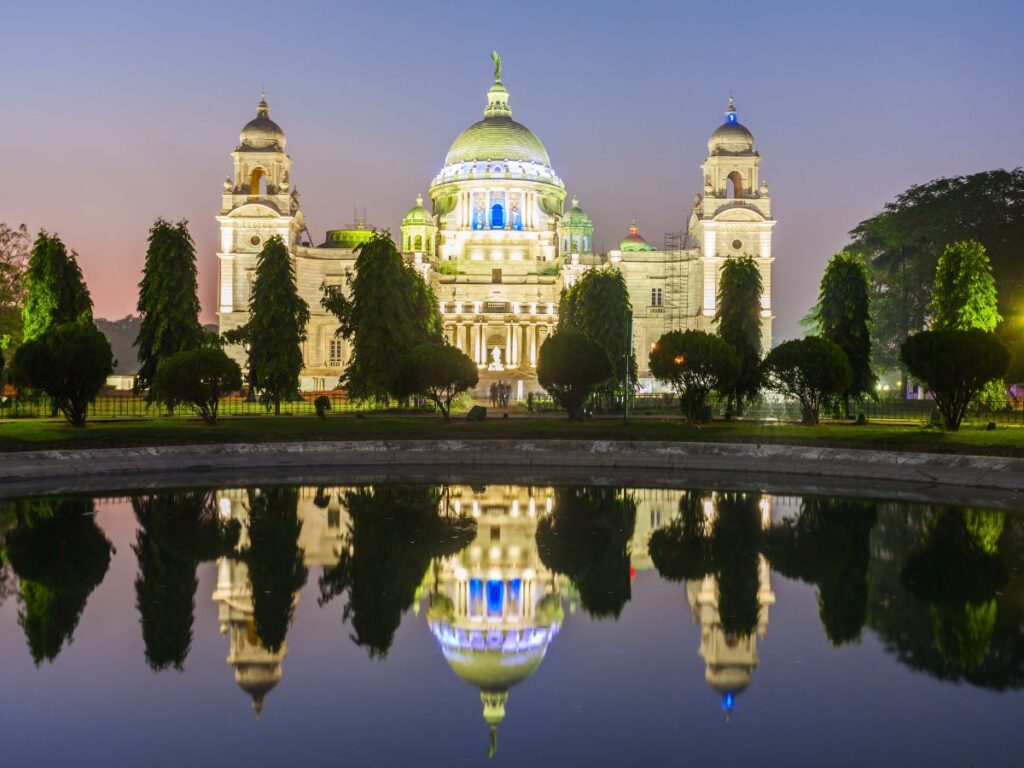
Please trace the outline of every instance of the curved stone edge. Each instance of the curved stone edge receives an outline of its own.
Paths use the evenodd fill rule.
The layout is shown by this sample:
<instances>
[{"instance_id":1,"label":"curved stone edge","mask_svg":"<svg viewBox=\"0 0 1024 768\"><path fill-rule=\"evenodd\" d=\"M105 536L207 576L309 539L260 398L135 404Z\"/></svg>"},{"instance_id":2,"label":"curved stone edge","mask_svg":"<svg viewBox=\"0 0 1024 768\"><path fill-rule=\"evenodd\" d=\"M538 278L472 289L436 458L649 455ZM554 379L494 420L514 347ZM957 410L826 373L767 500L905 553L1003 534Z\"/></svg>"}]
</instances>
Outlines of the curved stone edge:
<instances>
[{"instance_id":1,"label":"curved stone edge","mask_svg":"<svg viewBox=\"0 0 1024 768\"><path fill-rule=\"evenodd\" d=\"M369 440L168 446L34 451L0 455L0 485L33 480L40 482L62 478L215 471L231 469L357 467L407 468L494 467L565 467L607 470L655 470L710 472L737 471L750 473L883 482L910 482L1014 492L1024 491L1024 459L768 444L585 440Z\"/></svg>"}]
</instances>

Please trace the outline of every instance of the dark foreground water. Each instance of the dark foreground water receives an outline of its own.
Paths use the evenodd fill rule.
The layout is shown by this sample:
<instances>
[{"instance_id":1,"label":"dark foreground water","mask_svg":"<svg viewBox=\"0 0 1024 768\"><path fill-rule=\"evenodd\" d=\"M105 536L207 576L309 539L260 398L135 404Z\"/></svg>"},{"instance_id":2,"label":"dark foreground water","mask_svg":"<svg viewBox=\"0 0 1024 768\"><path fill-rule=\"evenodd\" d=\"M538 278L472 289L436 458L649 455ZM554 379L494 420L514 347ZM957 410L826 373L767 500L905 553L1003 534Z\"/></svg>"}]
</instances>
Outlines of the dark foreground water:
<instances>
[{"instance_id":1,"label":"dark foreground water","mask_svg":"<svg viewBox=\"0 0 1024 768\"><path fill-rule=\"evenodd\" d=\"M487 763L512 766L757 765L925 765L1018 766L1024 761L1024 514L974 508L731 492L584 487L458 486L269 487L149 492L122 498L62 497L0 503L0 765L120 766L441 766Z\"/></svg>"}]
</instances>

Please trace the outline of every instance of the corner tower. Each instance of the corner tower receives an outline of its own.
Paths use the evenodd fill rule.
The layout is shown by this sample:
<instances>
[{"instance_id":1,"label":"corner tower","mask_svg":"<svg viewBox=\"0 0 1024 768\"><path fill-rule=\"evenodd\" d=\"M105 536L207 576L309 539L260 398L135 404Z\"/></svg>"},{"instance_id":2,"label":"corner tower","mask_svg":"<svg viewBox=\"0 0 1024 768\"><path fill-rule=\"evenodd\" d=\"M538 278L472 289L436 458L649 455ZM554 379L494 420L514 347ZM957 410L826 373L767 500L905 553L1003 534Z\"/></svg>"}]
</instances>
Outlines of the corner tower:
<instances>
[{"instance_id":1,"label":"corner tower","mask_svg":"<svg viewBox=\"0 0 1024 768\"><path fill-rule=\"evenodd\" d=\"M291 249L304 226L297 193L291 182L291 158L285 153L286 137L279 125L270 119L270 110L264 93L258 103L256 116L242 128L237 146L232 153L234 173L224 180L221 213L216 217L220 230L218 301L219 326L222 332L244 324L248 316L248 305L257 256L268 238L278 234Z\"/></svg>"},{"instance_id":2,"label":"corner tower","mask_svg":"<svg viewBox=\"0 0 1024 768\"><path fill-rule=\"evenodd\" d=\"M725 259L748 255L757 261L762 277L764 292L761 298L762 344L765 352L770 349L772 334L771 277L772 251L772 231L776 222L771 214L771 203L768 186L759 176L761 157L754 147L754 138L749 130L739 122L734 102L730 97L723 124L712 133L708 141L708 154L701 167L703 175L703 193L695 208L690 228L702 252L701 314L708 324L715 314L720 271Z\"/></svg>"}]
</instances>

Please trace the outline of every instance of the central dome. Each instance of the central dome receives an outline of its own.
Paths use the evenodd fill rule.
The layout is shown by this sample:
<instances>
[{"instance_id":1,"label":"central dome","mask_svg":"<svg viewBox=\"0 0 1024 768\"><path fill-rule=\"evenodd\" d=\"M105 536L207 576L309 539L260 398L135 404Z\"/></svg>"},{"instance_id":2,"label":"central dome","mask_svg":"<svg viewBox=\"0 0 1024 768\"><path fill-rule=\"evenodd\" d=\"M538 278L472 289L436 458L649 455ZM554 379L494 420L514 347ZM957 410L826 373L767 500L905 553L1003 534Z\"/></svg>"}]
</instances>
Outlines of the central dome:
<instances>
[{"instance_id":1,"label":"central dome","mask_svg":"<svg viewBox=\"0 0 1024 768\"><path fill-rule=\"evenodd\" d=\"M445 166L467 162L506 160L534 163L550 167L550 161L547 151L537 136L525 126L508 116L488 116L464 130L451 145L445 161Z\"/></svg>"},{"instance_id":2,"label":"central dome","mask_svg":"<svg viewBox=\"0 0 1024 768\"><path fill-rule=\"evenodd\" d=\"M544 146L534 133L520 123L512 119L508 91L500 79L500 59L495 72L495 79L487 94L487 106L484 112L484 119L465 129L453 142L446 157L445 166L480 161L510 161L534 163L550 168L550 159Z\"/></svg>"}]
</instances>

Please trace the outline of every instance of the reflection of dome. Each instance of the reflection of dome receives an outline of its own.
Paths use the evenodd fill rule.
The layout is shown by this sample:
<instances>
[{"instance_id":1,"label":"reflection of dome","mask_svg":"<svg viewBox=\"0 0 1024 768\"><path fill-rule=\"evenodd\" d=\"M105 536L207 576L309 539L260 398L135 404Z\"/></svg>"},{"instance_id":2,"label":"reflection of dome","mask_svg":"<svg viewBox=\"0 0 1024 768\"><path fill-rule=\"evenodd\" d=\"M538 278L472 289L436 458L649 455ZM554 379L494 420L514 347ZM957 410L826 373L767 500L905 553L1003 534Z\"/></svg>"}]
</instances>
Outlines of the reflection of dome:
<instances>
[{"instance_id":1,"label":"reflection of dome","mask_svg":"<svg viewBox=\"0 0 1024 768\"><path fill-rule=\"evenodd\" d=\"M406 215L402 222L402 226L413 225L430 225L434 223L431 215L423 205L423 199L422 195L417 195L416 204Z\"/></svg>"},{"instance_id":2,"label":"reflection of dome","mask_svg":"<svg viewBox=\"0 0 1024 768\"><path fill-rule=\"evenodd\" d=\"M648 244L644 238L640 235L635 221L633 221L629 229L629 233L620 244L620 250L625 251L650 251L654 248Z\"/></svg>"},{"instance_id":3,"label":"reflection of dome","mask_svg":"<svg viewBox=\"0 0 1024 768\"><path fill-rule=\"evenodd\" d=\"M706 683L719 693L735 695L740 693L748 687L751 681L752 668L748 666L719 665L710 665L706 667L705 678Z\"/></svg>"},{"instance_id":4,"label":"reflection of dome","mask_svg":"<svg viewBox=\"0 0 1024 768\"><path fill-rule=\"evenodd\" d=\"M264 96L262 96L257 109L257 117L247 123L240 132L239 149L256 150L272 150L283 151L286 143L286 138L283 131L269 116L269 107Z\"/></svg>"},{"instance_id":5,"label":"reflection of dome","mask_svg":"<svg viewBox=\"0 0 1024 768\"><path fill-rule=\"evenodd\" d=\"M547 151L536 135L523 125L513 120L508 105L508 91L500 81L495 81L488 93L488 103L484 119L465 129L453 142L446 157L445 166L467 162L508 160L533 163L550 167L550 161Z\"/></svg>"},{"instance_id":6,"label":"reflection of dome","mask_svg":"<svg viewBox=\"0 0 1024 768\"><path fill-rule=\"evenodd\" d=\"M754 139L749 130L738 122L737 113L731 97L725 114L726 118L725 122L714 131L708 141L708 151L710 155L727 154L745 154L753 151Z\"/></svg>"},{"instance_id":7,"label":"reflection of dome","mask_svg":"<svg viewBox=\"0 0 1024 768\"><path fill-rule=\"evenodd\" d=\"M235 675L236 683L247 693L252 697L252 706L257 715L261 714L265 697L278 683L282 676L282 670L280 664L241 663L236 666Z\"/></svg>"}]
</instances>

